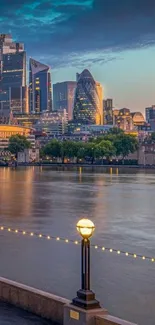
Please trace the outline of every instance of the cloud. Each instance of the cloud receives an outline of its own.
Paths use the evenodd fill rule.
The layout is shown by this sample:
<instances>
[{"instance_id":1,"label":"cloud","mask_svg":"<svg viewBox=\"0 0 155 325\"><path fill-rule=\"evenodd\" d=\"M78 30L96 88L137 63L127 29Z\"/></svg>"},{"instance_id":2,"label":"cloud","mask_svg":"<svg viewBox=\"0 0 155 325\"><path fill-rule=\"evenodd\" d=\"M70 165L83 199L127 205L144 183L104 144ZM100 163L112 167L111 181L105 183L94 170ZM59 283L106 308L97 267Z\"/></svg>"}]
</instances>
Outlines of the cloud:
<instances>
[{"instance_id":1,"label":"cloud","mask_svg":"<svg viewBox=\"0 0 155 325\"><path fill-rule=\"evenodd\" d=\"M6 33L11 32L18 41L24 41L29 55L39 58L44 57L45 61L55 67L64 66L72 63L73 66L80 67L97 63L103 64L112 59L115 59L115 52L117 53L129 49L140 48L155 45L155 0L57 0L27 0L19 2L19 0L1 0L0 5L1 30ZM112 53L112 57L110 59L110 53ZM89 55L88 59L84 58Z\"/></svg>"}]
</instances>

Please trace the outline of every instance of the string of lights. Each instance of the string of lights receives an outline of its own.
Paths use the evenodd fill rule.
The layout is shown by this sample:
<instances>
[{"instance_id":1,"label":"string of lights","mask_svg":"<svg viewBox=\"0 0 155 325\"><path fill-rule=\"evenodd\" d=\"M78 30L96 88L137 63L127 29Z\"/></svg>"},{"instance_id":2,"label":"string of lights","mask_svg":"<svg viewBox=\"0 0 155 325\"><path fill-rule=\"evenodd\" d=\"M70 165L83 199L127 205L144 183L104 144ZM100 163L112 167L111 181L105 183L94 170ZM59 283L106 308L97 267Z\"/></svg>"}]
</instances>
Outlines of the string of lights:
<instances>
[{"instance_id":1,"label":"string of lights","mask_svg":"<svg viewBox=\"0 0 155 325\"><path fill-rule=\"evenodd\" d=\"M11 232L17 234L21 234L25 236L28 236L46 239L48 240L52 240L61 241L67 244L68 243L72 243L76 245L80 244L80 241L70 239L61 237L52 236L34 232L27 231L19 229L13 229L9 227L4 226L0 226L0 231L4 231ZM113 249L115 248L103 247L105 246L91 244L91 248L92 247L96 250L102 250L102 252L116 253L118 255L125 255L123 256L134 258L134 259L139 258L143 260L148 260L152 262L155 262L155 257L152 257L144 255L133 253L121 250Z\"/></svg>"}]
</instances>

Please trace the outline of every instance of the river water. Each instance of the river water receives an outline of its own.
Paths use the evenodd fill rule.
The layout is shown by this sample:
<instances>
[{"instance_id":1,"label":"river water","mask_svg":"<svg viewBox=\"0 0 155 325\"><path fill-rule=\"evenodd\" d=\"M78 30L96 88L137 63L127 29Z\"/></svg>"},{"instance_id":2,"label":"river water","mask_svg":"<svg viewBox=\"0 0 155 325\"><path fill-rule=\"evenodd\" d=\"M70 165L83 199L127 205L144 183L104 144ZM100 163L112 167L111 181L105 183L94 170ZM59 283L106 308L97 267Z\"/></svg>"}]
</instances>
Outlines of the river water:
<instances>
[{"instance_id":1,"label":"river water","mask_svg":"<svg viewBox=\"0 0 155 325\"><path fill-rule=\"evenodd\" d=\"M82 217L88 217L96 224L96 230L92 239L92 243L133 253L151 256L155 256L155 174L153 170L147 172L134 169L126 170L119 169L89 168L67 168L30 167L16 169L0 168L0 225L16 229L79 240L76 230L76 223ZM80 245L71 244L58 241L21 235L5 231L0 231L0 276L30 285L71 299L76 295L76 291L80 288ZM155 325L155 263L137 258L133 258L91 248L91 279L92 287L101 303L111 314L142 325Z\"/></svg>"}]
</instances>

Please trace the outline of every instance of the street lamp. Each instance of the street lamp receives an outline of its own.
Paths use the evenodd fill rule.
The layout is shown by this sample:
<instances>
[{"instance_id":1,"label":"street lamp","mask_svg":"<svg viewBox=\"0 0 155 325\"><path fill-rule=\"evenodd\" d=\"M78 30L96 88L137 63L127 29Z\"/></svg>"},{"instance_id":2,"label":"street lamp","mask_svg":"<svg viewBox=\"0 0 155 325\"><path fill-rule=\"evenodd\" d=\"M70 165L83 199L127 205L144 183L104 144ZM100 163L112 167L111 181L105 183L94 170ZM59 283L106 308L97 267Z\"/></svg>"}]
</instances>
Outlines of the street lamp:
<instances>
[{"instance_id":1,"label":"street lamp","mask_svg":"<svg viewBox=\"0 0 155 325\"><path fill-rule=\"evenodd\" d=\"M87 219L81 219L77 224L76 226L77 230L83 238L81 242L81 288L77 293L77 297L73 299L72 304L85 309L87 310L90 309L100 308L100 306L99 302L95 299L95 295L93 291L91 290L90 289L90 241L89 239L92 235L95 229L94 223L91 220Z\"/></svg>"}]
</instances>

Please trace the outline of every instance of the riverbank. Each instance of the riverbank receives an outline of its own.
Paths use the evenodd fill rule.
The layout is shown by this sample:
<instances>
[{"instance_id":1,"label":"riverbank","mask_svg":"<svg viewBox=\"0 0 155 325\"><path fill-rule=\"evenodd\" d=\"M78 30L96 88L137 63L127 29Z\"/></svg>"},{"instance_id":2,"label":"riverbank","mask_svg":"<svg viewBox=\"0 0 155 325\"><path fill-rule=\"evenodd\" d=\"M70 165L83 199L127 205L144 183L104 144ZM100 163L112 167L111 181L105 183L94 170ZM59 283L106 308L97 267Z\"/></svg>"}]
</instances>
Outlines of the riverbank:
<instances>
[{"instance_id":1,"label":"riverbank","mask_svg":"<svg viewBox=\"0 0 155 325\"><path fill-rule=\"evenodd\" d=\"M155 169L155 165L148 165L146 166L142 165L138 165L114 164L102 164L104 165L98 164L89 164L83 163L85 164L79 163L21 163L16 167L31 167L29 166L36 167L34 166L43 167L77 167L100 168L119 168L124 169L128 168L135 169ZM6 167L17 168L13 166L9 166L8 164L0 164L0 167Z\"/></svg>"}]
</instances>

